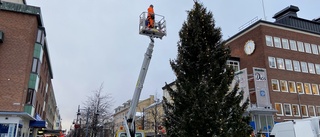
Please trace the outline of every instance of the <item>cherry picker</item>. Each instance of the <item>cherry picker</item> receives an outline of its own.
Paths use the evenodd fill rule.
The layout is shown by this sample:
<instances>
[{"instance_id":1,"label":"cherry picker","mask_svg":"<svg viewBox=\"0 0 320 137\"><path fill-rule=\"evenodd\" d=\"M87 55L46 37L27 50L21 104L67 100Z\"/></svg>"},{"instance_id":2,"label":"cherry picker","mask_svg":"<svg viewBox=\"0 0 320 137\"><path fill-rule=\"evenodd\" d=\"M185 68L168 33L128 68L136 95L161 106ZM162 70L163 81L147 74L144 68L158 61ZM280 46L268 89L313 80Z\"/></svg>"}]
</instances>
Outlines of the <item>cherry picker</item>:
<instances>
[{"instance_id":1,"label":"cherry picker","mask_svg":"<svg viewBox=\"0 0 320 137\"><path fill-rule=\"evenodd\" d=\"M122 127L117 131L116 136L117 137L145 137L145 135L144 131L140 129L136 129L135 124L136 109L139 102L140 95L143 87L143 85L148 69L152 55L154 44L154 38L157 38L162 39L163 36L166 36L166 22L164 16L156 14L155 13L155 18L154 27L152 28L148 28L146 23L147 19L147 12L144 12L140 14L139 25L139 34L147 36L150 38L150 42L146 52L144 56L144 58L140 72L136 85L133 97L131 101L130 107L128 111L127 115L124 116L123 127Z\"/></svg>"}]
</instances>

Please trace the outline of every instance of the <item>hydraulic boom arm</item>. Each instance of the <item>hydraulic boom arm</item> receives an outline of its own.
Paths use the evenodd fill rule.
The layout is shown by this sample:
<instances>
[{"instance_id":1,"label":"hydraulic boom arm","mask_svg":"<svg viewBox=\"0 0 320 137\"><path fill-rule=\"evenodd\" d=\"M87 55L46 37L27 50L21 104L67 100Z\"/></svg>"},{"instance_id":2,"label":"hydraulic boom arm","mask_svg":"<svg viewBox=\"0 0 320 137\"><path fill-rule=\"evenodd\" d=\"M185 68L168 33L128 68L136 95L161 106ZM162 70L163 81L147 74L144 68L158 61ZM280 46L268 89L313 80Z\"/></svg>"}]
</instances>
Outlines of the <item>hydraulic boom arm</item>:
<instances>
[{"instance_id":1,"label":"hydraulic boom arm","mask_svg":"<svg viewBox=\"0 0 320 137\"><path fill-rule=\"evenodd\" d=\"M134 93L129 110L127 114L124 118L124 126L126 131L127 137L135 137L135 122L136 108L139 102L140 95L143 87L144 82L148 69L152 55L154 44L154 38L152 37L150 37L150 42L144 57L143 63L142 65L138 79Z\"/></svg>"}]
</instances>

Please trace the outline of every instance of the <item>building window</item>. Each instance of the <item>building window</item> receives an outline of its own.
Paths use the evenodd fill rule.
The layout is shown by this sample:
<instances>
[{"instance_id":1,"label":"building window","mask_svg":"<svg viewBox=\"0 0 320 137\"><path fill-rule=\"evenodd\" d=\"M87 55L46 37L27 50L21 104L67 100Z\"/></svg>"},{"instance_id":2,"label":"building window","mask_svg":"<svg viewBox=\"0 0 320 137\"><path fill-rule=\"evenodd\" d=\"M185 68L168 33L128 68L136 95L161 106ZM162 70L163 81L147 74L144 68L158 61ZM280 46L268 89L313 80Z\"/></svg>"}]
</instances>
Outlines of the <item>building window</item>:
<instances>
[{"instance_id":1,"label":"building window","mask_svg":"<svg viewBox=\"0 0 320 137\"><path fill-rule=\"evenodd\" d=\"M274 57L268 57L269 63L269 67L272 68L278 68L276 66L276 62Z\"/></svg>"},{"instance_id":2,"label":"building window","mask_svg":"<svg viewBox=\"0 0 320 137\"><path fill-rule=\"evenodd\" d=\"M309 115L310 117L315 116L317 116L315 114L315 110L314 106L310 105L308 107Z\"/></svg>"},{"instance_id":3,"label":"building window","mask_svg":"<svg viewBox=\"0 0 320 137\"><path fill-rule=\"evenodd\" d=\"M303 42L297 41L298 49L299 52L304 52L304 47Z\"/></svg>"},{"instance_id":4,"label":"building window","mask_svg":"<svg viewBox=\"0 0 320 137\"><path fill-rule=\"evenodd\" d=\"M320 64L315 64L315 69L317 74L320 74Z\"/></svg>"},{"instance_id":5,"label":"building window","mask_svg":"<svg viewBox=\"0 0 320 137\"><path fill-rule=\"evenodd\" d=\"M291 105L289 104L284 104L284 111L286 116L292 116L291 109Z\"/></svg>"},{"instance_id":6,"label":"building window","mask_svg":"<svg viewBox=\"0 0 320 137\"><path fill-rule=\"evenodd\" d=\"M285 59L286 69L292 71L293 71L292 65L292 61L288 59Z\"/></svg>"},{"instance_id":7,"label":"building window","mask_svg":"<svg viewBox=\"0 0 320 137\"><path fill-rule=\"evenodd\" d=\"M277 114L279 116L283 116L283 111L282 104L280 103L275 103L275 108L277 111L276 115Z\"/></svg>"},{"instance_id":8,"label":"building window","mask_svg":"<svg viewBox=\"0 0 320 137\"><path fill-rule=\"evenodd\" d=\"M33 105L34 106L35 105L36 93L34 89L28 89L27 92L26 104Z\"/></svg>"},{"instance_id":9,"label":"building window","mask_svg":"<svg viewBox=\"0 0 320 137\"><path fill-rule=\"evenodd\" d=\"M271 79L272 87L273 91L280 91L279 86L279 81L275 79Z\"/></svg>"},{"instance_id":10,"label":"building window","mask_svg":"<svg viewBox=\"0 0 320 137\"><path fill-rule=\"evenodd\" d=\"M284 64L284 62L282 58L277 58L277 63L278 69L285 69Z\"/></svg>"},{"instance_id":11,"label":"building window","mask_svg":"<svg viewBox=\"0 0 320 137\"><path fill-rule=\"evenodd\" d=\"M297 61L293 60L294 71L299 72L301 72L300 67L299 61Z\"/></svg>"},{"instance_id":12,"label":"building window","mask_svg":"<svg viewBox=\"0 0 320 137\"><path fill-rule=\"evenodd\" d=\"M40 63L39 59L35 58L33 58L32 71L33 73L40 74L40 73L41 61Z\"/></svg>"},{"instance_id":13,"label":"building window","mask_svg":"<svg viewBox=\"0 0 320 137\"><path fill-rule=\"evenodd\" d=\"M315 74L315 70L314 65L313 63L308 63L309 72L312 74Z\"/></svg>"},{"instance_id":14,"label":"building window","mask_svg":"<svg viewBox=\"0 0 320 137\"><path fill-rule=\"evenodd\" d=\"M284 92L288 92L287 83L288 82L284 80L280 80L281 91Z\"/></svg>"},{"instance_id":15,"label":"building window","mask_svg":"<svg viewBox=\"0 0 320 137\"><path fill-rule=\"evenodd\" d=\"M316 106L316 115L319 116L320 116L320 106Z\"/></svg>"},{"instance_id":16,"label":"building window","mask_svg":"<svg viewBox=\"0 0 320 137\"><path fill-rule=\"evenodd\" d=\"M296 93L296 91L295 82L291 81L288 82L289 88L290 93Z\"/></svg>"},{"instance_id":17,"label":"building window","mask_svg":"<svg viewBox=\"0 0 320 137\"><path fill-rule=\"evenodd\" d=\"M303 44L305 45L305 49L306 53L312 53L311 50L310 44L308 43Z\"/></svg>"},{"instance_id":18,"label":"building window","mask_svg":"<svg viewBox=\"0 0 320 137\"><path fill-rule=\"evenodd\" d=\"M271 36L266 35L266 45L272 47L273 47L273 43L272 38Z\"/></svg>"},{"instance_id":19,"label":"building window","mask_svg":"<svg viewBox=\"0 0 320 137\"><path fill-rule=\"evenodd\" d=\"M299 105L295 104L292 104L292 110L293 116L297 116L296 117L300 116L300 114Z\"/></svg>"},{"instance_id":20,"label":"building window","mask_svg":"<svg viewBox=\"0 0 320 137\"><path fill-rule=\"evenodd\" d=\"M308 112L307 114L308 110L307 112L307 106L305 105L301 105L301 112L303 117L308 117Z\"/></svg>"},{"instance_id":21,"label":"building window","mask_svg":"<svg viewBox=\"0 0 320 137\"><path fill-rule=\"evenodd\" d=\"M306 95L307 94L312 94L311 89L311 87L309 83L304 83L304 87Z\"/></svg>"},{"instance_id":22,"label":"building window","mask_svg":"<svg viewBox=\"0 0 320 137\"><path fill-rule=\"evenodd\" d=\"M301 68L302 72L307 73L308 73L308 69L307 64L306 62L301 62Z\"/></svg>"},{"instance_id":23,"label":"building window","mask_svg":"<svg viewBox=\"0 0 320 137\"><path fill-rule=\"evenodd\" d=\"M284 49L289 49L289 46L288 39L282 39L282 45Z\"/></svg>"},{"instance_id":24,"label":"building window","mask_svg":"<svg viewBox=\"0 0 320 137\"><path fill-rule=\"evenodd\" d=\"M44 43L44 38L45 40L44 35L44 30L42 29L38 29L36 42L42 45L43 47Z\"/></svg>"},{"instance_id":25,"label":"building window","mask_svg":"<svg viewBox=\"0 0 320 137\"><path fill-rule=\"evenodd\" d=\"M318 46L314 44L311 44L313 54L319 55L317 54L319 54L318 50Z\"/></svg>"},{"instance_id":26,"label":"building window","mask_svg":"<svg viewBox=\"0 0 320 137\"><path fill-rule=\"evenodd\" d=\"M236 72L240 70L239 62L237 61L227 60L227 66L231 67L235 70L233 71Z\"/></svg>"},{"instance_id":27,"label":"building window","mask_svg":"<svg viewBox=\"0 0 320 137\"><path fill-rule=\"evenodd\" d=\"M315 95L319 95L319 89L317 84L312 84L312 93Z\"/></svg>"},{"instance_id":28,"label":"building window","mask_svg":"<svg viewBox=\"0 0 320 137\"><path fill-rule=\"evenodd\" d=\"M298 93L300 94L304 94L304 90L303 85L301 82L297 82L296 84Z\"/></svg>"},{"instance_id":29,"label":"building window","mask_svg":"<svg viewBox=\"0 0 320 137\"><path fill-rule=\"evenodd\" d=\"M283 104L284 106L284 112L286 115L287 116L292 116L291 109L291 105L289 104Z\"/></svg>"},{"instance_id":30,"label":"building window","mask_svg":"<svg viewBox=\"0 0 320 137\"><path fill-rule=\"evenodd\" d=\"M292 40L290 40L290 46L291 50L297 51L296 41Z\"/></svg>"},{"instance_id":31,"label":"building window","mask_svg":"<svg viewBox=\"0 0 320 137\"><path fill-rule=\"evenodd\" d=\"M274 46L278 48L281 48L281 42L279 37L274 37Z\"/></svg>"}]
</instances>

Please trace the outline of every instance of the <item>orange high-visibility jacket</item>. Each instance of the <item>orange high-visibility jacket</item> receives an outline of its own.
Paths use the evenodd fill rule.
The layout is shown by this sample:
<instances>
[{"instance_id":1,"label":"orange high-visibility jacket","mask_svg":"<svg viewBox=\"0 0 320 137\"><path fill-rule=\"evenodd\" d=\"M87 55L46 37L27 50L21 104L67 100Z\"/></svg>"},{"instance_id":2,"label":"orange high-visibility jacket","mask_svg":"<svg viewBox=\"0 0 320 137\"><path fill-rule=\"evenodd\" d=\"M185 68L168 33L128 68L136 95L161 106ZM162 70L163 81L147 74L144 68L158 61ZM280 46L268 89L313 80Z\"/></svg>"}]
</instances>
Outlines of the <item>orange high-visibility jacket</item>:
<instances>
[{"instance_id":1,"label":"orange high-visibility jacket","mask_svg":"<svg viewBox=\"0 0 320 137\"><path fill-rule=\"evenodd\" d=\"M154 11L152 7L149 7L148 10L148 17L151 17L152 14L154 14Z\"/></svg>"}]
</instances>

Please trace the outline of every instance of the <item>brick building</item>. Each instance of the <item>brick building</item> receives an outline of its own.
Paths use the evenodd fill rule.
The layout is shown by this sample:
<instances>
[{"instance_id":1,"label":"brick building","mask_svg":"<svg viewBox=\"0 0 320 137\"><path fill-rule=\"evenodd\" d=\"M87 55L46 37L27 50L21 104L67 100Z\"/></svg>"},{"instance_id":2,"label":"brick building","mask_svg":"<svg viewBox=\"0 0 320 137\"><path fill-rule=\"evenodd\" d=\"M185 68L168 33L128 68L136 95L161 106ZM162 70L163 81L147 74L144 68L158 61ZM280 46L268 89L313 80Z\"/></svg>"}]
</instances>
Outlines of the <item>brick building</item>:
<instances>
[{"instance_id":1,"label":"brick building","mask_svg":"<svg viewBox=\"0 0 320 137\"><path fill-rule=\"evenodd\" d=\"M274 15L275 22L270 22L262 20L257 21L227 40L226 46L231 47L231 56L235 58L227 62L241 72L247 72L242 79L242 85L246 95L250 100L250 106L249 111L253 117L253 122L251 123L255 129L255 133L266 133L270 132L273 126L274 122L280 122L293 119L298 119L316 116L320 116L320 95L319 97L320 81L320 19L309 20L298 17L297 14L299 8L295 6L289 6Z\"/></svg>"},{"instance_id":2,"label":"brick building","mask_svg":"<svg viewBox=\"0 0 320 137\"><path fill-rule=\"evenodd\" d=\"M0 78L0 127L1 131L0 136L4 135L9 137L24 136L35 136L39 128L45 128L48 124L52 129L55 122L55 116L56 104L53 92L52 81L53 76L48 51L48 47L46 39L46 34L42 19L40 8L27 5L24 0L6 0L1 1L0 12Z\"/></svg>"}]
</instances>

